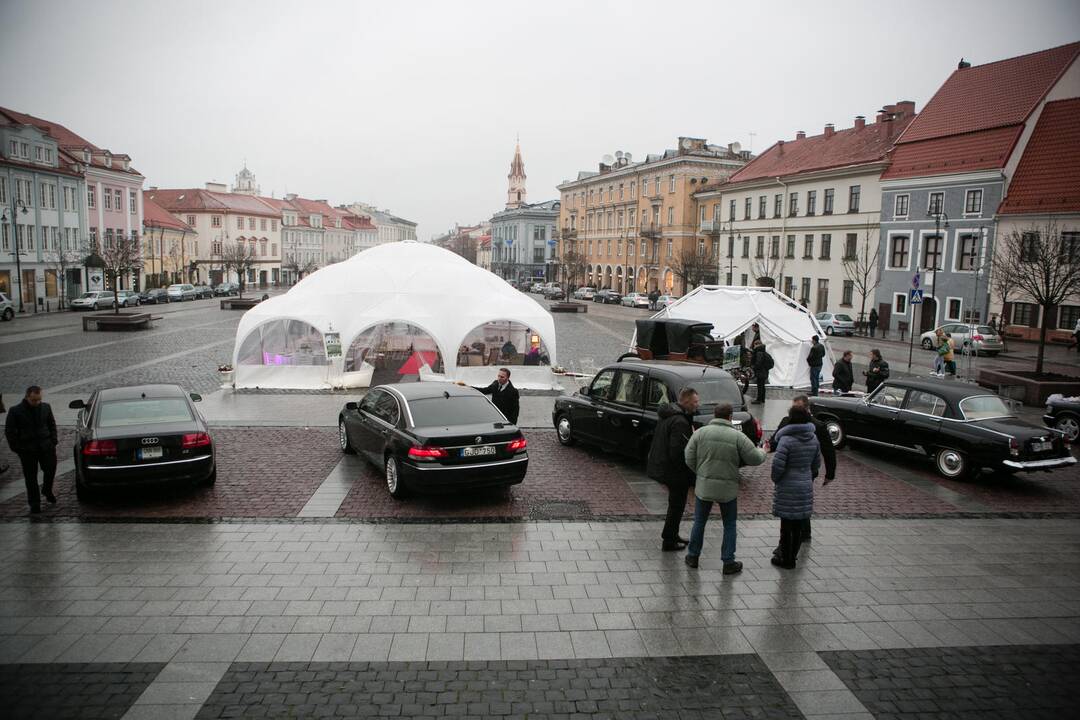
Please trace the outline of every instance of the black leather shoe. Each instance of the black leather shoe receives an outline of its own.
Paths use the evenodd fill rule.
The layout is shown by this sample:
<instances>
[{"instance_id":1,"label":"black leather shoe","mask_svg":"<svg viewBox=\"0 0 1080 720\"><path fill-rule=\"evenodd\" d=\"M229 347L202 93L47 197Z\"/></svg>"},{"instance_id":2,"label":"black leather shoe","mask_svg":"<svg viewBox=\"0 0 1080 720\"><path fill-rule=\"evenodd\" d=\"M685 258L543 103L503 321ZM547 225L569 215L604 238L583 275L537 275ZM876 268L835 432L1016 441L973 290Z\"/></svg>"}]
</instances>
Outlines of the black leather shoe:
<instances>
[{"instance_id":1,"label":"black leather shoe","mask_svg":"<svg viewBox=\"0 0 1080 720\"><path fill-rule=\"evenodd\" d=\"M743 568L743 564L738 561L733 561L735 562L725 564L723 567L723 575L732 575L737 574L741 572Z\"/></svg>"},{"instance_id":2,"label":"black leather shoe","mask_svg":"<svg viewBox=\"0 0 1080 720\"><path fill-rule=\"evenodd\" d=\"M782 558L782 554L781 550L778 546L777 548L775 548L772 554L772 558L777 559L778 559Z\"/></svg>"},{"instance_id":3,"label":"black leather shoe","mask_svg":"<svg viewBox=\"0 0 1080 720\"><path fill-rule=\"evenodd\" d=\"M43 486L41 491L46 500L51 504L56 504L57 502L55 495L53 493L45 491Z\"/></svg>"},{"instance_id":4,"label":"black leather shoe","mask_svg":"<svg viewBox=\"0 0 1080 720\"><path fill-rule=\"evenodd\" d=\"M683 544L685 546L689 544L689 540L680 536L676 538L676 542L679 543Z\"/></svg>"},{"instance_id":5,"label":"black leather shoe","mask_svg":"<svg viewBox=\"0 0 1080 720\"><path fill-rule=\"evenodd\" d=\"M688 543L684 542L680 540L674 540L676 541L668 540L664 540L662 544L662 550L666 552L678 551L686 548Z\"/></svg>"},{"instance_id":6,"label":"black leather shoe","mask_svg":"<svg viewBox=\"0 0 1080 720\"><path fill-rule=\"evenodd\" d=\"M42 511L40 506L32 506L29 511L33 514L40 514Z\"/></svg>"},{"instance_id":7,"label":"black leather shoe","mask_svg":"<svg viewBox=\"0 0 1080 720\"><path fill-rule=\"evenodd\" d=\"M692 568L697 569L699 564L699 559L695 556L686 555L684 559L686 565Z\"/></svg>"},{"instance_id":8,"label":"black leather shoe","mask_svg":"<svg viewBox=\"0 0 1080 720\"><path fill-rule=\"evenodd\" d=\"M794 569L796 566L794 562L790 563L791 564L784 563L782 559L778 557L773 557L771 560L771 564L778 567L785 569Z\"/></svg>"}]
</instances>

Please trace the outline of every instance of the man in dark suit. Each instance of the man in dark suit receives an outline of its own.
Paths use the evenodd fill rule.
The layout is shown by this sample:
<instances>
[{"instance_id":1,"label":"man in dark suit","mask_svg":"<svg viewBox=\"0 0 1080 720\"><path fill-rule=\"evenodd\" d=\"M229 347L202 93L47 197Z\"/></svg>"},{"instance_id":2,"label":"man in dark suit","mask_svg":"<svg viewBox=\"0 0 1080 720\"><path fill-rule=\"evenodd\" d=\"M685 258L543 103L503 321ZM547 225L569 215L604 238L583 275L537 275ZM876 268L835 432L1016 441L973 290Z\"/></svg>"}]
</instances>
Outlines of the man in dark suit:
<instances>
[{"instance_id":1,"label":"man in dark suit","mask_svg":"<svg viewBox=\"0 0 1080 720\"><path fill-rule=\"evenodd\" d=\"M519 413L519 392L510 381L510 370L504 367L498 370L497 379L488 386L481 388L477 388L481 393L491 396L492 403L504 414L511 423L517 424Z\"/></svg>"},{"instance_id":2,"label":"man in dark suit","mask_svg":"<svg viewBox=\"0 0 1080 720\"><path fill-rule=\"evenodd\" d=\"M10 448L18 455L22 466L27 492L27 499L32 513L41 513L40 503L42 494L52 504L56 503L53 486L57 463L56 448L58 443L57 426L50 406L42 401L41 387L32 386L27 389L23 401L11 408L5 423L5 435ZM40 467L44 483L39 490L37 476Z\"/></svg>"}]
</instances>

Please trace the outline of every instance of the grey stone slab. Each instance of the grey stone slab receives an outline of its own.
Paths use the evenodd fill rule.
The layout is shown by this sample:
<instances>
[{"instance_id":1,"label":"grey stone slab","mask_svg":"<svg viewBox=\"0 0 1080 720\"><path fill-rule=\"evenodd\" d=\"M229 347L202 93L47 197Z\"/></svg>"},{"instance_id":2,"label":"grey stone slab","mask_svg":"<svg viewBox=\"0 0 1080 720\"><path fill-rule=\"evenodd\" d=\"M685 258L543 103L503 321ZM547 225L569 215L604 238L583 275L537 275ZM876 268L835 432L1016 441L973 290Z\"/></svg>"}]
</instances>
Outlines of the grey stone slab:
<instances>
[{"instance_id":1,"label":"grey stone slab","mask_svg":"<svg viewBox=\"0 0 1080 720\"><path fill-rule=\"evenodd\" d=\"M389 655L393 635L388 633L359 633L357 638L350 661L386 661Z\"/></svg>"}]
</instances>

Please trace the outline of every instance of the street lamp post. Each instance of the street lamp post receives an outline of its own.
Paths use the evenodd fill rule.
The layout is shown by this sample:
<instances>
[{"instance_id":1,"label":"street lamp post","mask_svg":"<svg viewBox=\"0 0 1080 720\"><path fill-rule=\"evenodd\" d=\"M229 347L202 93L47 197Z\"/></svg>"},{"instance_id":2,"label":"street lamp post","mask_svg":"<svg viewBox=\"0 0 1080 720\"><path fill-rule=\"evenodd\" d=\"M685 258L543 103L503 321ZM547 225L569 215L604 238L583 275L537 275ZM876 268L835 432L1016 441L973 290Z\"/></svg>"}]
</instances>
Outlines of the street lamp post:
<instances>
[{"instance_id":1,"label":"street lamp post","mask_svg":"<svg viewBox=\"0 0 1080 720\"><path fill-rule=\"evenodd\" d=\"M939 265L944 259L943 245L941 235L941 229L949 229L949 219L947 213L942 212L940 208L935 208L939 211L936 213L928 213L928 217L933 217L935 222L935 241L936 245L935 249L933 274L932 285L932 296L934 303L934 313L933 324L936 325L938 310L938 300L936 294L936 281L939 269ZM925 331L920 322L920 333ZM944 223L942 223L942 217L944 217Z\"/></svg>"},{"instance_id":2,"label":"street lamp post","mask_svg":"<svg viewBox=\"0 0 1080 720\"><path fill-rule=\"evenodd\" d=\"M24 313L21 262L20 257L22 253L22 249L20 246L16 222L18 209L21 209L23 215L27 214L28 210L24 202L18 198L13 198L10 221L12 226L12 253L15 259L16 265L16 279L18 283L19 307L19 312ZM0 222L8 222L8 213L6 207L0 217Z\"/></svg>"}]
</instances>

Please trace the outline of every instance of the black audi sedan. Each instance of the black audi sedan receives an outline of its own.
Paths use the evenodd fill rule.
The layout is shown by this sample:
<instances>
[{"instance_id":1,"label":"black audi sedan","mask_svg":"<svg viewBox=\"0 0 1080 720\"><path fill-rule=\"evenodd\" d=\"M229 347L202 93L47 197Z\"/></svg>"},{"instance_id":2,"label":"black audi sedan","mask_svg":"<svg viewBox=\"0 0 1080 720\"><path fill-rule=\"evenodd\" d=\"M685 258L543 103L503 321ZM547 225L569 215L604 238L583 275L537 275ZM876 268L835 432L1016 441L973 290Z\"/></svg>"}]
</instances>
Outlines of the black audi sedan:
<instances>
[{"instance_id":1,"label":"black audi sedan","mask_svg":"<svg viewBox=\"0 0 1080 720\"><path fill-rule=\"evenodd\" d=\"M762 438L762 427L749 412L741 389L728 371L696 363L665 361L647 361L629 357L600 370L577 394L557 397L553 408L552 418L560 444L571 445L581 440L633 458L646 459L658 420L657 411L661 405L677 401L680 388L689 387L698 391L700 405L694 421L696 427L712 421L714 408L720 403L730 403L734 409L733 421L757 445Z\"/></svg>"},{"instance_id":2,"label":"black audi sedan","mask_svg":"<svg viewBox=\"0 0 1080 720\"><path fill-rule=\"evenodd\" d=\"M339 415L339 444L344 453L359 453L384 471L387 489L393 498L403 498L409 491L428 492L453 492L461 490L514 485L523 482L528 466L527 442L521 432L486 397L474 388L439 382L423 382L375 386L360 402L347 402Z\"/></svg>"},{"instance_id":3,"label":"black audi sedan","mask_svg":"<svg viewBox=\"0 0 1080 720\"><path fill-rule=\"evenodd\" d=\"M849 440L901 451L933 462L938 473L945 478L964 479L985 468L1001 473L1044 471L1074 465L1076 461L1066 445L1063 432L1019 420L1000 397L976 385L935 378L888 379L872 394L862 397L811 397L811 408L814 415L826 424L834 446L841 447Z\"/></svg>"},{"instance_id":4,"label":"black audi sedan","mask_svg":"<svg viewBox=\"0 0 1080 720\"><path fill-rule=\"evenodd\" d=\"M75 400L68 407L80 410L77 418L74 454L76 494L80 500L88 499L95 491L108 488L141 486L170 482L212 485L216 482L216 465L213 441L205 422L192 403L202 399L196 394L187 394L177 385L157 384L113 388L95 391L87 401Z\"/></svg>"},{"instance_id":5,"label":"black audi sedan","mask_svg":"<svg viewBox=\"0 0 1080 720\"><path fill-rule=\"evenodd\" d=\"M153 288L145 291L139 294L139 299L142 304L165 304L169 302L168 294L166 288Z\"/></svg>"}]
</instances>

